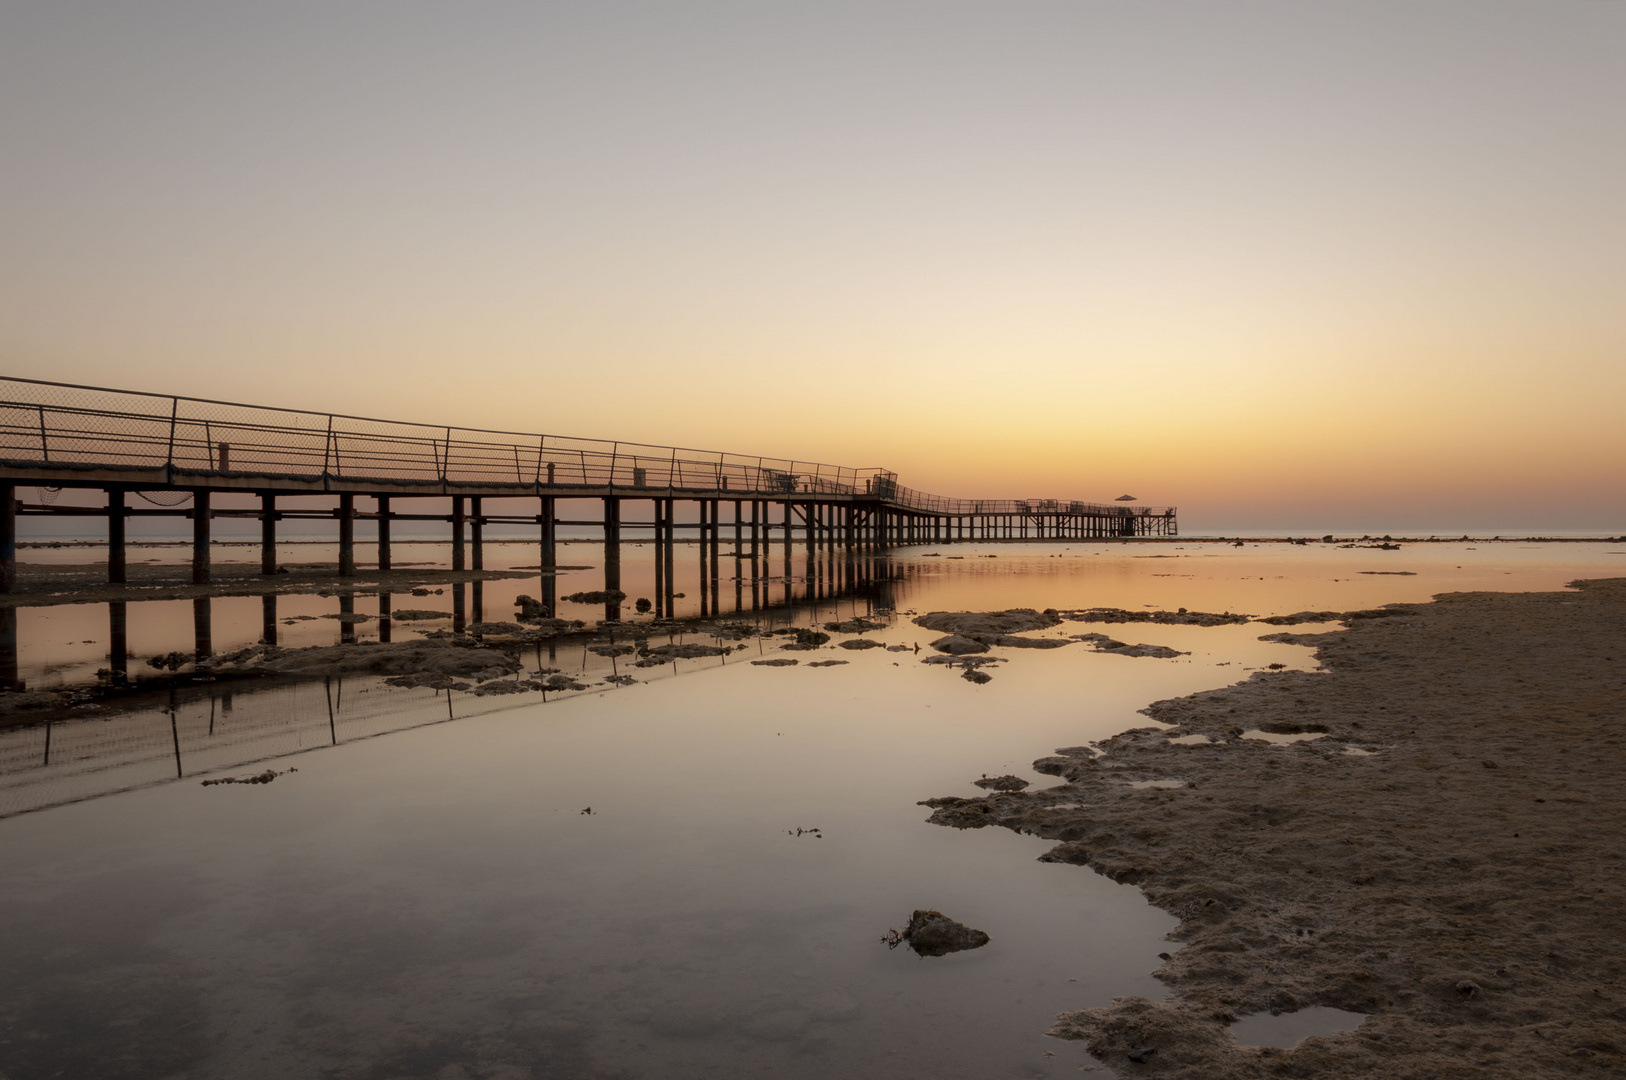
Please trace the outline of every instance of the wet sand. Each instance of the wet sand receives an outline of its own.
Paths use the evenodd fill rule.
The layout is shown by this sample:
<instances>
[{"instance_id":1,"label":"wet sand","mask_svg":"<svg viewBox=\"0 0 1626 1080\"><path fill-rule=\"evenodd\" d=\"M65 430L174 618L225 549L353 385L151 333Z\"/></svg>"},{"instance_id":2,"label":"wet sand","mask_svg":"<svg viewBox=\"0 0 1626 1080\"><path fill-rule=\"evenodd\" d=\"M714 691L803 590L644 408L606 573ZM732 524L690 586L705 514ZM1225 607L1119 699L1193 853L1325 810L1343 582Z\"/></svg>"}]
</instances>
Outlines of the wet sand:
<instances>
[{"instance_id":1,"label":"wet sand","mask_svg":"<svg viewBox=\"0 0 1626 1080\"><path fill-rule=\"evenodd\" d=\"M1559 1077L1618 1075L1626 1064L1626 716L1626 578L1578 583L1572 593L1445 593L1429 604L1394 605L1394 617L1351 620L1343 630L1268 638L1315 645L1324 672L1257 672L1242 684L1157 703L1145 712L1173 728L1139 728L1090 747L1065 748L1034 767L1065 779L1062 787L930 801L933 822L962 828L997 825L1059 841L1044 859L1085 865L1142 889L1152 903L1182 919L1159 977L1171 991L1165 1001L1120 997L1112 1006L1062 1014L1052 1034L1086 1041L1089 1050L1123 1077ZM1358 1030L1277 1049L1238 1046L1226 1026L1243 1015L1324 1006L1371 1014ZM1309 737L1289 744L1242 737L1244 732ZM1146 780L1181 781L1180 788L1130 786Z\"/></svg>"}]
</instances>

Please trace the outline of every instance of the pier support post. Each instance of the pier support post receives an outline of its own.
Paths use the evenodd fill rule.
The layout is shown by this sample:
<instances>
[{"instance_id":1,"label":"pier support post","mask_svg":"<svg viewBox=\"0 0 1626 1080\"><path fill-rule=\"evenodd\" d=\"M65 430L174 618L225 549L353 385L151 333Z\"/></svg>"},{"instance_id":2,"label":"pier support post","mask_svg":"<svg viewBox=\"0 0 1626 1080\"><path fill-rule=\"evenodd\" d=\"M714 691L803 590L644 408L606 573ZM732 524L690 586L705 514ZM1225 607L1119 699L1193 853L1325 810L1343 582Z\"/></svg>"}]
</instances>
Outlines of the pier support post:
<instances>
[{"instance_id":1,"label":"pier support post","mask_svg":"<svg viewBox=\"0 0 1626 1080\"><path fill-rule=\"evenodd\" d=\"M193 525L193 584L208 584L210 580L211 493L206 490L196 490L194 494Z\"/></svg>"},{"instance_id":2,"label":"pier support post","mask_svg":"<svg viewBox=\"0 0 1626 1080\"><path fill-rule=\"evenodd\" d=\"M710 613L710 583L707 567L707 503L703 500L696 500L697 512L697 543L700 596L700 613L703 618Z\"/></svg>"},{"instance_id":3,"label":"pier support post","mask_svg":"<svg viewBox=\"0 0 1626 1080\"><path fill-rule=\"evenodd\" d=\"M16 509L15 484L0 484L0 593L12 593L16 586Z\"/></svg>"},{"instance_id":4,"label":"pier support post","mask_svg":"<svg viewBox=\"0 0 1626 1080\"><path fill-rule=\"evenodd\" d=\"M260 496L261 506L260 518L261 524L261 575L275 575L277 571L276 558L276 495L263 492Z\"/></svg>"},{"instance_id":5,"label":"pier support post","mask_svg":"<svg viewBox=\"0 0 1626 1080\"><path fill-rule=\"evenodd\" d=\"M663 515L665 501L658 498L651 500L654 544L653 558L654 566L654 615L656 619L666 618L665 604L666 588L664 577L665 565L663 550L666 541L666 526Z\"/></svg>"},{"instance_id":6,"label":"pier support post","mask_svg":"<svg viewBox=\"0 0 1626 1080\"><path fill-rule=\"evenodd\" d=\"M620 617L620 601L612 595L620 590L621 583L620 550L620 499L614 496L606 496L604 500L604 590L611 595L606 600L606 621L618 621Z\"/></svg>"},{"instance_id":7,"label":"pier support post","mask_svg":"<svg viewBox=\"0 0 1626 1080\"><path fill-rule=\"evenodd\" d=\"M353 494L342 494L339 498L338 516L339 520L339 545L338 574L342 577L354 577L356 570L354 543L354 525L355 515Z\"/></svg>"},{"instance_id":8,"label":"pier support post","mask_svg":"<svg viewBox=\"0 0 1626 1080\"><path fill-rule=\"evenodd\" d=\"M538 518L540 545L540 564L544 570L550 570L556 567L556 501L554 496L544 496L539 499L540 504Z\"/></svg>"},{"instance_id":9,"label":"pier support post","mask_svg":"<svg viewBox=\"0 0 1626 1080\"><path fill-rule=\"evenodd\" d=\"M762 504L759 499L753 499L751 504L752 508L751 525L751 557L753 564L753 577L756 573L755 566L760 560L760 517Z\"/></svg>"},{"instance_id":10,"label":"pier support post","mask_svg":"<svg viewBox=\"0 0 1626 1080\"><path fill-rule=\"evenodd\" d=\"M545 617L552 618L556 613L556 583L557 551L556 528L556 496L541 496L539 500L539 511L538 515L540 556L540 587ZM550 483L553 467L551 463L549 467Z\"/></svg>"},{"instance_id":11,"label":"pier support post","mask_svg":"<svg viewBox=\"0 0 1626 1080\"><path fill-rule=\"evenodd\" d=\"M675 499L667 498L665 502L665 515L667 541L664 554L665 562L666 602L667 618L675 617L675 550Z\"/></svg>"},{"instance_id":12,"label":"pier support post","mask_svg":"<svg viewBox=\"0 0 1626 1080\"><path fill-rule=\"evenodd\" d=\"M783 512L785 579L788 581L792 573L793 543L793 530L792 507L791 501L787 498L783 505Z\"/></svg>"},{"instance_id":13,"label":"pier support post","mask_svg":"<svg viewBox=\"0 0 1626 1080\"><path fill-rule=\"evenodd\" d=\"M471 540L472 570L483 570L483 536L482 497L475 496L470 499L471 509L470 528Z\"/></svg>"},{"instance_id":14,"label":"pier support post","mask_svg":"<svg viewBox=\"0 0 1626 1080\"><path fill-rule=\"evenodd\" d=\"M715 615L719 613L718 585L720 576L719 567L720 524L719 518L720 504L718 500L714 499L709 502L709 567L712 586L712 609L710 614Z\"/></svg>"},{"instance_id":15,"label":"pier support post","mask_svg":"<svg viewBox=\"0 0 1626 1080\"><path fill-rule=\"evenodd\" d=\"M124 584L127 580L126 513L124 489L107 489L108 543L107 581L111 584Z\"/></svg>"},{"instance_id":16,"label":"pier support post","mask_svg":"<svg viewBox=\"0 0 1626 1080\"><path fill-rule=\"evenodd\" d=\"M16 486L11 483L0 483L0 592L16 592ZM13 643L17 637L13 630Z\"/></svg>"},{"instance_id":17,"label":"pier support post","mask_svg":"<svg viewBox=\"0 0 1626 1080\"><path fill-rule=\"evenodd\" d=\"M453 496L451 520L452 526L452 571L462 571L466 569L465 536L465 500L463 496Z\"/></svg>"},{"instance_id":18,"label":"pier support post","mask_svg":"<svg viewBox=\"0 0 1626 1080\"><path fill-rule=\"evenodd\" d=\"M382 572L390 571L392 562L391 543L390 496L377 496L377 528L378 570Z\"/></svg>"},{"instance_id":19,"label":"pier support post","mask_svg":"<svg viewBox=\"0 0 1626 1080\"><path fill-rule=\"evenodd\" d=\"M17 608L9 606L0 607L0 689L21 691L26 688L19 678L19 669L17 627Z\"/></svg>"}]
</instances>

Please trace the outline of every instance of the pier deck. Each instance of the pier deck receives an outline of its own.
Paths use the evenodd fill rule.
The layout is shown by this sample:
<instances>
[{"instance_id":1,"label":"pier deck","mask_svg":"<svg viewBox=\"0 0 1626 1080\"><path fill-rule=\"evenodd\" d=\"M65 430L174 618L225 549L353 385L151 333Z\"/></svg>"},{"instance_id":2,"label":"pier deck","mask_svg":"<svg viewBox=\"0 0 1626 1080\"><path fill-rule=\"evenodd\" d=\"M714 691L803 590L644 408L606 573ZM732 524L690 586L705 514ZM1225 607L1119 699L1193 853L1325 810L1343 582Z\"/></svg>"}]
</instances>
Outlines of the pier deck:
<instances>
[{"instance_id":1,"label":"pier deck","mask_svg":"<svg viewBox=\"0 0 1626 1080\"><path fill-rule=\"evenodd\" d=\"M126 580L125 523L132 516L184 516L193 522L193 581L208 583L212 518L243 515L261 520L262 573L276 574L276 522L294 517L335 519L341 576L355 574L355 521L376 522L378 568L390 569L392 521L435 520L449 523L453 570L480 569L482 528L491 523L535 524L542 567L556 566L558 526L590 524L603 530L606 592L618 589L622 529L650 530L668 565L679 530L696 535L714 576L722 542L731 535L734 559L753 557L768 543L874 551L899 545L999 539L1118 538L1177 535L1175 508L1038 499L972 500L943 497L901 486L893 472L625 442L425 425L0 376L0 592L10 592L15 582L16 515L98 515L107 519L109 582ZM535 515L487 514L483 499L536 498ZM593 521L559 518L560 500L592 500L603 508ZM104 491L104 506L55 505L60 488ZM278 498L333 495L339 504L331 509L278 509ZM401 512L399 499L450 499L450 512ZM258 509L214 508L212 498L224 493L257 495ZM649 505L649 521L624 522L621 511L628 500ZM39 501L19 502L18 487L40 489ZM693 513L679 513L679 503L694 503Z\"/></svg>"}]
</instances>

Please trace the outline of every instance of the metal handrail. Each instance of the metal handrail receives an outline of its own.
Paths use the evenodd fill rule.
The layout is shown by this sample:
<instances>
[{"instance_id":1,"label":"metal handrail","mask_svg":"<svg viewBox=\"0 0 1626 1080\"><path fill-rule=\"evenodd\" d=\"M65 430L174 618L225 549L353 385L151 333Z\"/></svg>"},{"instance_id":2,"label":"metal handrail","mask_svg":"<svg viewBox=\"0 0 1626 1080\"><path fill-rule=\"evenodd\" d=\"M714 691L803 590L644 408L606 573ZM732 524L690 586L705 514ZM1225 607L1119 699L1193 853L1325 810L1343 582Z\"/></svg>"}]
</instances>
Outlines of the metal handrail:
<instances>
[{"instance_id":1,"label":"metal handrail","mask_svg":"<svg viewBox=\"0 0 1626 1080\"><path fill-rule=\"evenodd\" d=\"M356 482L486 485L522 489L585 487L722 492L742 496L830 495L869 496L889 506L932 514L1033 514L1041 500L984 501L944 498L900 486L892 472L686 448L531 433L447 427L0 376L0 459L45 465L165 470L173 478L199 474ZM1173 509L1070 503L1076 512L1106 516L1173 516Z\"/></svg>"}]
</instances>

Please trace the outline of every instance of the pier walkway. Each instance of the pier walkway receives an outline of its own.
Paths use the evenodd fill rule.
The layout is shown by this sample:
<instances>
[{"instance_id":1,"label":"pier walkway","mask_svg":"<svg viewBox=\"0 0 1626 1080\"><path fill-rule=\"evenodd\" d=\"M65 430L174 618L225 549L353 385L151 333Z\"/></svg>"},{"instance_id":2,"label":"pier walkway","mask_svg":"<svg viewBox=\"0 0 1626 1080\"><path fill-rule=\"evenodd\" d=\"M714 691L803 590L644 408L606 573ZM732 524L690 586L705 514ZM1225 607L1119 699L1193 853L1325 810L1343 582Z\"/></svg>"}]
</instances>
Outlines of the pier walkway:
<instances>
[{"instance_id":1,"label":"pier walkway","mask_svg":"<svg viewBox=\"0 0 1626 1080\"><path fill-rule=\"evenodd\" d=\"M482 569L482 528L492 522L535 525L543 570L557 565L558 526L591 526L603 530L605 591L619 591L622 530L637 529L655 541L670 582L672 547L681 533L697 537L715 580L720 545L731 535L734 559L754 558L770 544L871 552L899 545L996 539L1115 538L1177 535L1176 510L1170 507L1049 500L965 500L932 495L901 486L892 472L624 442L423 425L40 381L0 376L0 594L15 588L16 515L96 515L107 520L109 583L126 581L125 521L134 515L188 517L193 525L192 581L210 582L211 519L246 516L261 521L261 573L275 575L277 521L296 517L335 520L341 577L356 574L355 521L368 519L376 524L378 569L390 570L392 521L447 521L453 570ZM105 492L104 506L60 505L53 500L62 488ZM483 500L535 499L535 514L489 513ZM585 500L602 511L589 519L560 517L560 500ZM216 508L211 499L222 492L257 496L258 508ZM337 506L294 508L277 501L294 496L336 496ZM402 512L403 499L439 499L436 512ZM648 520L624 520L627 503L647 506ZM39 490L37 502L18 500L29 487Z\"/></svg>"}]
</instances>

